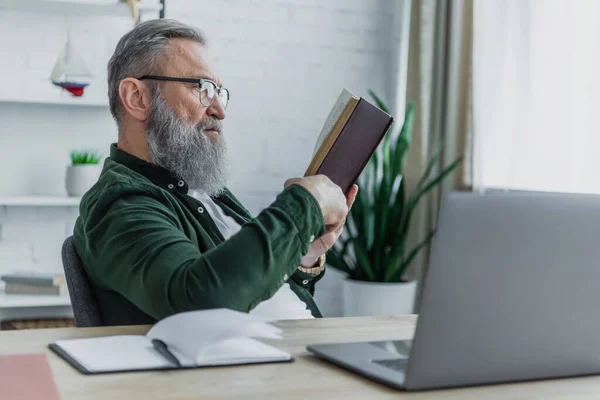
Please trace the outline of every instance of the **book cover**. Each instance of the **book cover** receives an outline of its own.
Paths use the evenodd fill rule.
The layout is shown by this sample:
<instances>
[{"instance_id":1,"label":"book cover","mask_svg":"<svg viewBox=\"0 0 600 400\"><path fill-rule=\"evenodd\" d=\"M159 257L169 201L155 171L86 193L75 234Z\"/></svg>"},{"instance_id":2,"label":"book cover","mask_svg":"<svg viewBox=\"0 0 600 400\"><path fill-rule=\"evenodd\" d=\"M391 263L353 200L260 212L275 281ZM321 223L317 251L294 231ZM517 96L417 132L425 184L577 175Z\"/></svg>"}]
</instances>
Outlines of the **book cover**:
<instances>
[{"instance_id":1,"label":"book cover","mask_svg":"<svg viewBox=\"0 0 600 400\"><path fill-rule=\"evenodd\" d=\"M393 122L393 117L386 113L363 98L359 98L344 89L330 112L318 139L316 149L310 164L306 171L305 176L321 174L326 175L346 193L357 179Z\"/></svg>"},{"instance_id":2,"label":"book cover","mask_svg":"<svg viewBox=\"0 0 600 400\"><path fill-rule=\"evenodd\" d=\"M67 284L63 273L45 273L29 271L23 271L2 275L0 279L8 284L11 283L42 286L57 286Z\"/></svg>"},{"instance_id":3,"label":"book cover","mask_svg":"<svg viewBox=\"0 0 600 400\"><path fill-rule=\"evenodd\" d=\"M7 294L35 295L57 295L55 296L65 295L67 292L66 285L49 286L47 285L35 285L16 283L6 283L4 291Z\"/></svg>"}]
</instances>

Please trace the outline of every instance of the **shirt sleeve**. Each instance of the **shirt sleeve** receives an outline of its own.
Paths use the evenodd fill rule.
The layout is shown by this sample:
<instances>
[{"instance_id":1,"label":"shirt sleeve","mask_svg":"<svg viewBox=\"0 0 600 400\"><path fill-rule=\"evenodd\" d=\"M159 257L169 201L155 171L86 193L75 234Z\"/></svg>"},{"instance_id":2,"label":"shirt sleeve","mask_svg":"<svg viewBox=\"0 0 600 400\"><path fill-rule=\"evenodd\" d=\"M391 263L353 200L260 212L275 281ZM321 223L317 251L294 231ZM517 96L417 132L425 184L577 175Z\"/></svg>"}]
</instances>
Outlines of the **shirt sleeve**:
<instances>
[{"instance_id":1,"label":"shirt sleeve","mask_svg":"<svg viewBox=\"0 0 600 400\"><path fill-rule=\"evenodd\" d=\"M89 216L84 228L86 239L82 250L88 272L97 283L119 293L153 318L160 319L174 313L198 309L225 307L241 311L248 311L264 300L271 297L296 271L313 238L321 236L326 229L319 205L311 194L299 185L292 185L283 191L273 203L226 241L202 253L195 242L210 238L196 238L193 242L188 235L195 235L174 211L158 199L142 192L135 192L120 196L108 207Z\"/></svg>"}]
</instances>

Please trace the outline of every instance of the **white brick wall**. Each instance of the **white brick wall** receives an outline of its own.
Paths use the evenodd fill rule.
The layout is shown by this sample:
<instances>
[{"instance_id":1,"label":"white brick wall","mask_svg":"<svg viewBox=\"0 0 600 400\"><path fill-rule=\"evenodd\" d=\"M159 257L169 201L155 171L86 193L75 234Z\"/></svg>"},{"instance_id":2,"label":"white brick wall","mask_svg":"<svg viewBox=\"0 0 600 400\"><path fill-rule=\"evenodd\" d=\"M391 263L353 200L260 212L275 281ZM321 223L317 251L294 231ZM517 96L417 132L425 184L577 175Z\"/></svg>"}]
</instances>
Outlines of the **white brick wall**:
<instances>
[{"instance_id":1,"label":"white brick wall","mask_svg":"<svg viewBox=\"0 0 600 400\"><path fill-rule=\"evenodd\" d=\"M393 31L394 17L399 0L168 0L166 16L200 27L206 33L222 79L231 90L232 98L225 126L234 172L230 186L252 212L257 212L270 203L288 177L301 175L305 170L322 123L341 89L345 87L362 96L370 87L386 98L392 98L390 66L396 53ZM116 139L116 132L107 108L96 108L0 103L0 195L45 194L64 194L64 170L68 162L68 152L74 148L98 148L106 153L109 144ZM2 95L23 91L38 93L53 90L47 78L64 41L68 27L96 76L87 95L97 97L105 96L105 64L121 35L130 28L130 19L118 17L70 17L3 10L0 16L0 91ZM18 266L45 269L60 268L60 243L71 230L76 208L0 207L0 273ZM320 300L328 315L338 314L339 304L327 309L327 304L338 304L337 294L330 294L325 283Z\"/></svg>"}]
</instances>

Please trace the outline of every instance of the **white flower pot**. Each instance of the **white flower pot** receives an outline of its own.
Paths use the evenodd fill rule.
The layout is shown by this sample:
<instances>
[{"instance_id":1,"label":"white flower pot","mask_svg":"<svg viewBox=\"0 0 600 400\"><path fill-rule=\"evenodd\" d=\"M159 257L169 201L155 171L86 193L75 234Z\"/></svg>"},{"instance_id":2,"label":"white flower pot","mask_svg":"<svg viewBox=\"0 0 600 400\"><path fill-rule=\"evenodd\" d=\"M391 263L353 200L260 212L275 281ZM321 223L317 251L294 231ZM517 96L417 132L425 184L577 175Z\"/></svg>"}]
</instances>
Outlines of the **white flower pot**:
<instances>
[{"instance_id":1,"label":"white flower pot","mask_svg":"<svg viewBox=\"0 0 600 400\"><path fill-rule=\"evenodd\" d=\"M66 175L66 189L69 196L79 197L86 193L98 180L102 167L100 164L81 164L79 165L71 165L67 166Z\"/></svg>"},{"instance_id":2,"label":"white flower pot","mask_svg":"<svg viewBox=\"0 0 600 400\"><path fill-rule=\"evenodd\" d=\"M404 282L398 283L386 283L358 281L347 278L343 281L343 310L344 316L374 316L397 315L412 314L414 311L414 304L417 286L417 281Z\"/></svg>"}]
</instances>

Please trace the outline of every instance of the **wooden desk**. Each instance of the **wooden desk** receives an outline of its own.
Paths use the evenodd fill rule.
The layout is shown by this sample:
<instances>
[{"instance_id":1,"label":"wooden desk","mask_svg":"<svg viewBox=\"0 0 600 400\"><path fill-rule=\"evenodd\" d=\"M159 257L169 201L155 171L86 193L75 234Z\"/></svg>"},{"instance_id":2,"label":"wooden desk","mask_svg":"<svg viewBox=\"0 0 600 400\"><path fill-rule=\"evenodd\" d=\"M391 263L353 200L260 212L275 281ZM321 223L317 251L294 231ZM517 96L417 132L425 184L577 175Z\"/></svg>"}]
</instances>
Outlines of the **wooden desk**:
<instances>
[{"instance_id":1,"label":"wooden desk","mask_svg":"<svg viewBox=\"0 0 600 400\"><path fill-rule=\"evenodd\" d=\"M406 397L421 399L530 399L534 398L569 399L576 398L595 399L600 398L600 376L592 377L485 386L473 388L408 393L391 389L317 359L307 353L305 349L306 344L315 343L395 339L406 339L412 337L416 320L414 316L393 317L321 319L315 320L283 321L276 324L285 330L283 341L269 341L278 347L293 354L297 361L290 364L267 364L252 366L198 369L193 370L114 374L87 376L82 375L48 349L46 344L61 339L78 338L120 334L144 334L149 327L79 328L0 332L0 353L46 353L58 385L64 400L107 399L115 400L126 399L185 399L228 398L317 399L335 398L380 399Z\"/></svg>"}]
</instances>

